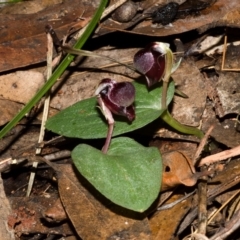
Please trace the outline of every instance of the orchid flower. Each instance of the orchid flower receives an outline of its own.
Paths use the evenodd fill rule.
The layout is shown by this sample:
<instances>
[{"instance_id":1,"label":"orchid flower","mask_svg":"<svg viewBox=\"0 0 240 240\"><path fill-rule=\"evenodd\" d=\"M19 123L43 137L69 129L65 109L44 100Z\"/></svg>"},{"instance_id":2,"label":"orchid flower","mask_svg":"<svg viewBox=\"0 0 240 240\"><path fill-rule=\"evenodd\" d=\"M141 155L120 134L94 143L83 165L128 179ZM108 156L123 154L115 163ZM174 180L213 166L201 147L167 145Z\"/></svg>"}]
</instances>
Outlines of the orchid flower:
<instances>
[{"instance_id":1,"label":"orchid flower","mask_svg":"<svg viewBox=\"0 0 240 240\"><path fill-rule=\"evenodd\" d=\"M145 76L147 81L148 87L150 87L162 80L163 81L162 108L166 108L166 104L167 88L170 77L173 72L179 67L181 60L174 64L174 59L173 54L168 43L158 42L152 42L145 48L140 50L135 54L134 59L134 65L137 70Z\"/></svg>"},{"instance_id":2,"label":"orchid flower","mask_svg":"<svg viewBox=\"0 0 240 240\"><path fill-rule=\"evenodd\" d=\"M101 81L95 93L96 94L99 106L109 125L108 132L105 144L102 150L106 154L110 144L114 126L114 120L112 114L113 113L117 115L125 116L131 123L135 117L135 110L133 105L135 98L135 89L133 85L129 82L117 82L111 79L106 78Z\"/></svg>"}]
</instances>

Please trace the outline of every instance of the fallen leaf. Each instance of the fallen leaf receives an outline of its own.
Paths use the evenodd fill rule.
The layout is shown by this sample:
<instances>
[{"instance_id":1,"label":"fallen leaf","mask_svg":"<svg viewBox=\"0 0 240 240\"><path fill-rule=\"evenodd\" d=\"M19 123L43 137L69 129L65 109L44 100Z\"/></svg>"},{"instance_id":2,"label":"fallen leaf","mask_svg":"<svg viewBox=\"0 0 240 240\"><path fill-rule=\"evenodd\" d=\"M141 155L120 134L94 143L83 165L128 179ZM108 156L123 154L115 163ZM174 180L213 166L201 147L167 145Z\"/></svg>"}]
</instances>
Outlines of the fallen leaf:
<instances>
[{"instance_id":1,"label":"fallen leaf","mask_svg":"<svg viewBox=\"0 0 240 240\"><path fill-rule=\"evenodd\" d=\"M11 4L7 4L2 8L0 10L0 14L29 14L36 13L42 10L47 7L52 6L56 4L61 3L64 1L62 0L50 0L52 1L44 0L36 0L32 1L19 1L19 2L14 4L10 3Z\"/></svg>"},{"instance_id":2,"label":"fallen leaf","mask_svg":"<svg viewBox=\"0 0 240 240\"><path fill-rule=\"evenodd\" d=\"M59 194L65 209L79 236L85 240L96 240L115 239L120 237L122 239L136 239L147 240L151 239L151 235L147 219L144 213L140 214L120 207L113 204L105 198L90 185L88 181L81 176L77 174L75 169L71 166L66 166L56 167L62 172L58 172L58 178Z\"/></svg>"},{"instance_id":3,"label":"fallen leaf","mask_svg":"<svg viewBox=\"0 0 240 240\"><path fill-rule=\"evenodd\" d=\"M0 119L0 126L1 126L5 124L13 118L16 114L18 112L22 109L23 105L19 103L18 103L3 99L0 99L0 114L1 112Z\"/></svg>"},{"instance_id":4,"label":"fallen leaf","mask_svg":"<svg viewBox=\"0 0 240 240\"><path fill-rule=\"evenodd\" d=\"M171 152L165 153L162 155L163 159L164 170L163 174L161 191L165 191L173 188L181 184L185 185L186 186L191 186L195 185L197 181L197 177L195 175L195 171L191 160L186 156L182 153L177 151L173 151Z\"/></svg>"},{"instance_id":5,"label":"fallen leaf","mask_svg":"<svg viewBox=\"0 0 240 240\"><path fill-rule=\"evenodd\" d=\"M183 217L184 217L191 207L191 205L192 197L190 197L185 200L166 210L159 211L154 214L153 217L151 217L149 221L150 227L152 231L152 239L155 240L166 240L173 239L173 236L179 224ZM165 203L168 204L175 201L176 201L184 196L185 195L181 195L175 194Z\"/></svg>"},{"instance_id":6,"label":"fallen leaf","mask_svg":"<svg viewBox=\"0 0 240 240\"><path fill-rule=\"evenodd\" d=\"M14 240L15 238L13 230L8 227L7 224L8 216L11 212L12 211L8 198L7 198L5 193L3 184L2 177L0 177L0 200L1 204L0 213L1 217L0 226L0 239L9 240Z\"/></svg>"},{"instance_id":7,"label":"fallen leaf","mask_svg":"<svg viewBox=\"0 0 240 240\"><path fill-rule=\"evenodd\" d=\"M101 26L101 30L97 34L105 34L109 32L116 31L125 31L133 33L154 36L168 36L182 33L196 29L203 32L212 27L221 26L240 27L240 22L238 17L240 10L240 8L238 0L218 0L211 6L203 10L197 15L190 15L183 19L178 19L173 22L171 26L153 26L152 21L150 20L144 21L139 24L131 30L125 30L128 23L123 24L121 23L115 22L110 19L106 20ZM153 3L150 1L145 1L148 2L144 4L143 7L145 9Z\"/></svg>"},{"instance_id":8,"label":"fallen leaf","mask_svg":"<svg viewBox=\"0 0 240 240\"><path fill-rule=\"evenodd\" d=\"M46 24L51 24L61 39L67 33L70 28L80 21L83 28L88 23L95 9L91 4L87 6L76 0L67 0L62 3L47 8L37 13L32 14L0 15L1 28L0 37L0 51L1 55L0 62L0 72L27 66L45 61L46 61L46 51L47 43L45 29ZM84 13L85 20L80 20L79 17Z\"/></svg>"},{"instance_id":9,"label":"fallen leaf","mask_svg":"<svg viewBox=\"0 0 240 240\"><path fill-rule=\"evenodd\" d=\"M26 103L34 96L37 91L44 83L44 77L42 73L35 71L18 71L16 72L0 76L0 86L1 96L5 99L21 103Z\"/></svg>"}]
</instances>

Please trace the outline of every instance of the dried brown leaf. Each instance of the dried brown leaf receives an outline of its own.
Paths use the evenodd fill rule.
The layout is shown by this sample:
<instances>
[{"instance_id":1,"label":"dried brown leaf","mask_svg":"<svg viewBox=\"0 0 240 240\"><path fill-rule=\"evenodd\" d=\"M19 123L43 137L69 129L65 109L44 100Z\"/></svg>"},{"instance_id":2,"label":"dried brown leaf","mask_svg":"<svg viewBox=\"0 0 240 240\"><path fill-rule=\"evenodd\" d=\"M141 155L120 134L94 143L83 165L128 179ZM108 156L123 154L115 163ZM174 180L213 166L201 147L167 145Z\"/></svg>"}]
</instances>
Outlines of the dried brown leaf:
<instances>
[{"instance_id":1,"label":"dried brown leaf","mask_svg":"<svg viewBox=\"0 0 240 240\"><path fill-rule=\"evenodd\" d=\"M202 32L210 28L218 26L223 26L240 27L240 22L238 16L240 11L239 0L218 0L211 6L201 11L200 10L200 14L194 15L190 15L183 19L179 19L175 20L172 24L174 26L157 27L153 27L151 20L144 21L139 24L133 29L128 31L134 33L155 36L166 36L178 34L197 29ZM118 30L119 31L127 31L123 29L125 29L128 24L122 24L109 19L101 25L101 30L99 34ZM144 4L144 9L150 5ZM150 0L145 2L151 2Z\"/></svg>"},{"instance_id":2,"label":"dried brown leaf","mask_svg":"<svg viewBox=\"0 0 240 240\"><path fill-rule=\"evenodd\" d=\"M37 91L44 83L44 77L42 73L35 71L18 71L13 73L0 76L0 86L1 96L5 99L21 103L26 103L34 96Z\"/></svg>"},{"instance_id":3,"label":"dried brown leaf","mask_svg":"<svg viewBox=\"0 0 240 240\"><path fill-rule=\"evenodd\" d=\"M46 38L45 27L48 23L52 25L61 39L77 22L81 22L81 26L84 27L89 21L94 11L92 5L87 6L76 0L67 0L62 3L47 8L37 13L32 14L0 15L1 28L0 37L0 50L1 54L0 63L0 72L26 66L33 64L42 62L46 60ZM79 19L84 12L85 21Z\"/></svg>"},{"instance_id":4,"label":"dried brown leaf","mask_svg":"<svg viewBox=\"0 0 240 240\"><path fill-rule=\"evenodd\" d=\"M36 0L32 1L21 1L16 4L7 4L2 8L0 10L0 14L29 14L38 12L42 10L47 7L52 6L56 4L61 3L64 1L62 0Z\"/></svg>"},{"instance_id":5,"label":"dried brown leaf","mask_svg":"<svg viewBox=\"0 0 240 240\"><path fill-rule=\"evenodd\" d=\"M98 192L82 177L75 173L72 166L65 166L61 168L62 172L58 174L59 193L63 204L68 215L74 226L76 231L81 238L85 240L114 239L118 237L122 239L137 239L146 240L151 239L151 235L147 218L142 214L137 213L124 209L113 204L108 200L106 199Z\"/></svg>"},{"instance_id":6,"label":"dried brown leaf","mask_svg":"<svg viewBox=\"0 0 240 240\"><path fill-rule=\"evenodd\" d=\"M11 207L9 201L6 196L4 189L2 178L0 176L0 200L1 204L0 213L1 218L0 225L0 239L9 240L13 240L15 239L13 231L9 228L7 224L8 216L11 212Z\"/></svg>"},{"instance_id":7,"label":"dried brown leaf","mask_svg":"<svg viewBox=\"0 0 240 240\"><path fill-rule=\"evenodd\" d=\"M152 232L153 238L153 240L159 240L157 239L166 240L172 239L173 236L180 222L189 210L191 206L191 202L192 198L191 197L181 202L172 207L172 208L155 213L153 217L149 221ZM176 201L184 195L174 195L166 202L169 203Z\"/></svg>"},{"instance_id":8,"label":"dried brown leaf","mask_svg":"<svg viewBox=\"0 0 240 240\"><path fill-rule=\"evenodd\" d=\"M1 113L0 118L0 126L1 126L5 124L13 118L17 112L19 112L22 108L22 104L18 103L3 99L0 99L0 109Z\"/></svg>"},{"instance_id":9,"label":"dried brown leaf","mask_svg":"<svg viewBox=\"0 0 240 240\"><path fill-rule=\"evenodd\" d=\"M191 161L187 156L180 152L174 151L166 153L162 154L164 169L161 190L162 191L168 190L177 186L181 184L188 186L192 186L196 184L197 178L195 174L195 171Z\"/></svg>"}]
</instances>

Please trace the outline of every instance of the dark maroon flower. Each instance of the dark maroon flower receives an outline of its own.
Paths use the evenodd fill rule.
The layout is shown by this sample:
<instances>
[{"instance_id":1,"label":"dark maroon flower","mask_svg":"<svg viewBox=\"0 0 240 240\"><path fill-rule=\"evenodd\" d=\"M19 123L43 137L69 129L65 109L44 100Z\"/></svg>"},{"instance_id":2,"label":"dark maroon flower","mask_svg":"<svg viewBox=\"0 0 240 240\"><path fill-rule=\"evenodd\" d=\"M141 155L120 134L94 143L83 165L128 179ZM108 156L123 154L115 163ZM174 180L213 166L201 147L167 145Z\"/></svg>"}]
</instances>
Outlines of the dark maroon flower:
<instances>
[{"instance_id":1,"label":"dark maroon flower","mask_svg":"<svg viewBox=\"0 0 240 240\"><path fill-rule=\"evenodd\" d=\"M149 87L160 81L163 76L165 72L166 59L165 58L165 53L164 49L158 48L158 43L154 42L150 44L145 48L140 50L135 54L134 59L134 64L136 68L140 73L144 74L147 80L148 87Z\"/></svg>"},{"instance_id":2,"label":"dark maroon flower","mask_svg":"<svg viewBox=\"0 0 240 240\"><path fill-rule=\"evenodd\" d=\"M141 73L145 75L149 87L158 82L162 80L165 82L169 82L169 79L171 75L178 67L181 61L181 58L175 65L173 55L168 43L158 42L154 42L150 44L146 47L146 48L139 51L135 54L134 59L134 64L136 69Z\"/></svg>"},{"instance_id":3,"label":"dark maroon flower","mask_svg":"<svg viewBox=\"0 0 240 240\"><path fill-rule=\"evenodd\" d=\"M113 80L107 78L102 80L98 87L95 94L100 96L106 108L107 108L113 113L117 115L121 115L127 117L129 121L133 121L135 117L135 110L133 105L135 98L135 89L133 85L129 82L117 82ZM101 109L103 112L104 113L104 109Z\"/></svg>"},{"instance_id":4,"label":"dark maroon flower","mask_svg":"<svg viewBox=\"0 0 240 240\"><path fill-rule=\"evenodd\" d=\"M150 87L163 79L162 90L162 108L166 109L167 105L166 101L167 97L167 93L168 83L172 73L180 66L181 59L176 63L174 63L174 59L173 54L168 43L158 42L154 42L150 44L145 48L139 51L135 54L134 59L134 64L136 69L141 73L145 75L147 81L148 87Z\"/></svg>"}]
</instances>

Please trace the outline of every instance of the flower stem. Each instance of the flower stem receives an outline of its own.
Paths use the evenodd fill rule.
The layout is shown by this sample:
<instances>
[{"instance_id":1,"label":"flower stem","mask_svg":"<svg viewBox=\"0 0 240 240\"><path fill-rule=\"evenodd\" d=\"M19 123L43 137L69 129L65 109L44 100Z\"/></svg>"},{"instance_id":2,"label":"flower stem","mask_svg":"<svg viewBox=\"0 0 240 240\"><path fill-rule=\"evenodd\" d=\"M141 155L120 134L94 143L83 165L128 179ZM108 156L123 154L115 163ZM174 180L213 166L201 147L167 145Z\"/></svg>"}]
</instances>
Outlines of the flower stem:
<instances>
[{"instance_id":1,"label":"flower stem","mask_svg":"<svg viewBox=\"0 0 240 240\"><path fill-rule=\"evenodd\" d=\"M180 123L172 117L172 116L167 109L166 111L164 111L160 118L170 126L179 132L183 133L184 134L194 135L201 139L202 138L204 137L204 133L200 130L194 127L184 125Z\"/></svg>"},{"instance_id":2,"label":"flower stem","mask_svg":"<svg viewBox=\"0 0 240 240\"><path fill-rule=\"evenodd\" d=\"M161 102L161 107L162 109L166 109L167 108L167 104L166 100L167 102L167 97L168 83L167 81L163 81L162 93Z\"/></svg>"},{"instance_id":3,"label":"flower stem","mask_svg":"<svg viewBox=\"0 0 240 240\"><path fill-rule=\"evenodd\" d=\"M107 135L104 146L103 145L102 152L105 154L107 154L111 141L114 127L114 123L109 123L108 126L108 130Z\"/></svg>"}]
</instances>

